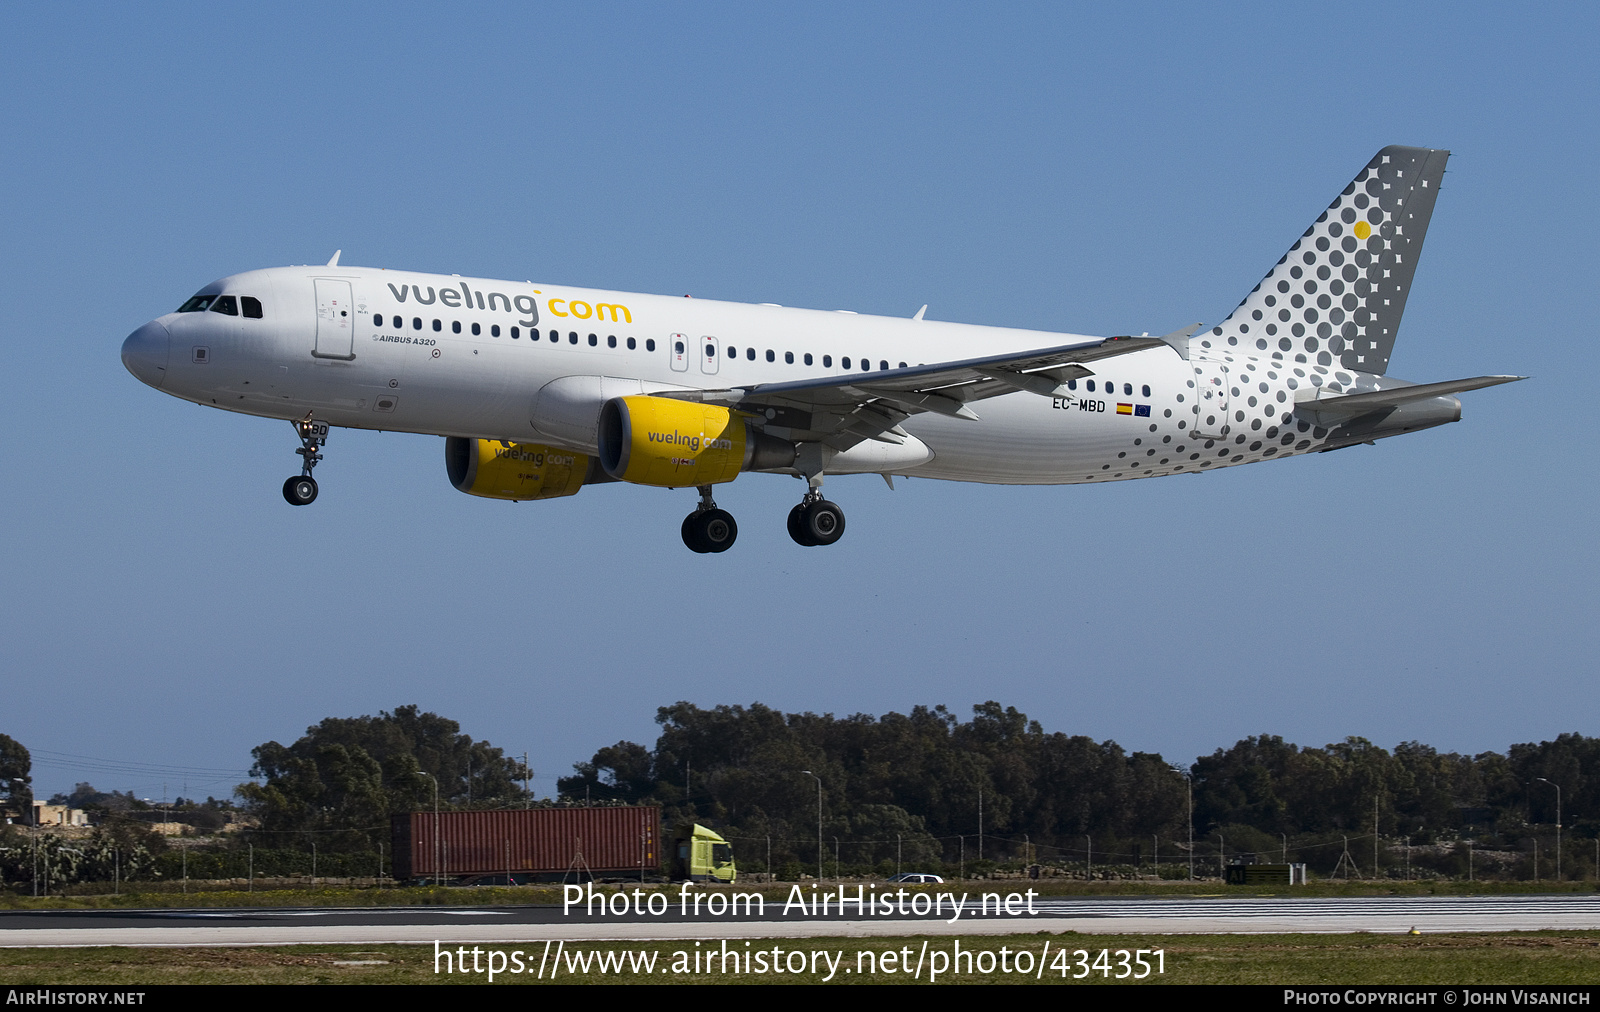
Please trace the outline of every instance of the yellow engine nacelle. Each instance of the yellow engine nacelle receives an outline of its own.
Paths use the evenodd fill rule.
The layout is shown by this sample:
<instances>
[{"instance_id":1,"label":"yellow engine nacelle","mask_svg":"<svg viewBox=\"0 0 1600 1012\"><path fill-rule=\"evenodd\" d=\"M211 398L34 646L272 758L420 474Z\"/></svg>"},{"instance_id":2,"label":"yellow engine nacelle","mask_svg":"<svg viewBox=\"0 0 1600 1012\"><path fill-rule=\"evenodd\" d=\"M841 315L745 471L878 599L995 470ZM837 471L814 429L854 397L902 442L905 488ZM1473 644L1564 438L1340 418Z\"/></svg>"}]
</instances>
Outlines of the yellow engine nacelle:
<instances>
[{"instance_id":1,"label":"yellow engine nacelle","mask_svg":"<svg viewBox=\"0 0 1600 1012\"><path fill-rule=\"evenodd\" d=\"M796 452L793 444L762 432L747 416L726 407L653 396L631 396L609 399L602 408L598 432L600 465L610 477L632 483L672 488L718 484L732 481L741 471L778 469L792 465Z\"/></svg>"},{"instance_id":2,"label":"yellow engine nacelle","mask_svg":"<svg viewBox=\"0 0 1600 1012\"><path fill-rule=\"evenodd\" d=\"M612 480L598 469L596 458L539 444L506 442L497 440L448 437L446 441L447 472L452 485L462 492L478 496L517 501L545 499L574 495L585 484Z\"/></svg>"}]
</instances>

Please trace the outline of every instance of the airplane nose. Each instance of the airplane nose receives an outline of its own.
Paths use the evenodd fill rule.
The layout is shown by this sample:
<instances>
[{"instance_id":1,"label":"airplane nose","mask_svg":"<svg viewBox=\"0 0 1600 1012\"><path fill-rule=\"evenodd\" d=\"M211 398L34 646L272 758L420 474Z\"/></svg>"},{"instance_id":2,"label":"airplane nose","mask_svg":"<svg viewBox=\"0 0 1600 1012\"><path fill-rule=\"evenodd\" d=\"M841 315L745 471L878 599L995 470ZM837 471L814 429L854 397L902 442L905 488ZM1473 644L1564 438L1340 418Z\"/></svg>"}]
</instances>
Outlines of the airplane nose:
<instances>
[{"instance_id":1,"label":"airplane nose","mask_svg":"<svg viewBox=\"0 0 1600 1012\"><path fill-rule=\"evenodd\" d=\"M122 362L131 374L148 385L159 389L166 377L169 353L170 335L166 327L158 321L151 321L131 333L123 343L121 354Z\"/></svg>"}]
</instances>

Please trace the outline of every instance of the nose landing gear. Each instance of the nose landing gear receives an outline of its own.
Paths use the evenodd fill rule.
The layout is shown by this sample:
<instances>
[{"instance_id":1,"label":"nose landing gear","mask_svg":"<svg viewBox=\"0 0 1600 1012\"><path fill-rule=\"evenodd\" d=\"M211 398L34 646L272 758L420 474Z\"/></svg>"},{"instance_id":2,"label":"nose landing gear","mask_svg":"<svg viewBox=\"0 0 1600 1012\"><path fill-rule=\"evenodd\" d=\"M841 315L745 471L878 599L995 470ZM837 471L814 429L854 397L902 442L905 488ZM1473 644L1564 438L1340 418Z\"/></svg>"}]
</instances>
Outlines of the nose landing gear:
<instances>
[{"instance_id":1,"label":"nose landing gear","mask_svg":"<svg viewBox=\"0 0 1600 1012\"><path fill-rule=\"evenodd\" d=\"M325 446L329 427L326 423L314 421L309 411L306 417L293 423L302 444L295 452L303 458L302 474L285 479L282 491L284 498L289 504L297 506L308 505L318 497L318 486L311 473L316 464L323 459L318 447Z\"/></svg>"},{"instance_id":2,"label":"nose landing gear","mask_svg":"<svg viewBox=\"0 0 1600 1012\"><path fill-rule=\"evenodd\" d=\"M731 547L737 538L737 525L732 515L716 507L712 497L712 486L699 486L701 501L696 510L684 519L681 530L682 537L686 546L696 553L720 553Z\"/></svg>"}]
</instances>

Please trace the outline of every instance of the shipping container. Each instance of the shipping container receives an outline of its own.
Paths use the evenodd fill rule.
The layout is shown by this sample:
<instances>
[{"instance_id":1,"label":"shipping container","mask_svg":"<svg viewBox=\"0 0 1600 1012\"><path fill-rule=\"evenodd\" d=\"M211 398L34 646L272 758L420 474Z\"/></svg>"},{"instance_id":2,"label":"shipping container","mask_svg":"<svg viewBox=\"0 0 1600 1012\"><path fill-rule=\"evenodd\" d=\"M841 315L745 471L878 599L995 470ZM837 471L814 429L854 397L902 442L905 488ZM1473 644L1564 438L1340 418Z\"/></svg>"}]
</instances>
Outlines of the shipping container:
<instances>
[{"instance_id":1,"label":"shipping container","mask_svg":"<svg viewBox=\"0 0 1600 1012\"><path fill-rule=\"evenodd\" d=\"M491 811L415 812L392 817L394 876L400 880L437 879L464 882L489 880L520 883L541 880L656 877L660 875L660 808L632 807L551 808Z\"/></svg>"}]
</instances>

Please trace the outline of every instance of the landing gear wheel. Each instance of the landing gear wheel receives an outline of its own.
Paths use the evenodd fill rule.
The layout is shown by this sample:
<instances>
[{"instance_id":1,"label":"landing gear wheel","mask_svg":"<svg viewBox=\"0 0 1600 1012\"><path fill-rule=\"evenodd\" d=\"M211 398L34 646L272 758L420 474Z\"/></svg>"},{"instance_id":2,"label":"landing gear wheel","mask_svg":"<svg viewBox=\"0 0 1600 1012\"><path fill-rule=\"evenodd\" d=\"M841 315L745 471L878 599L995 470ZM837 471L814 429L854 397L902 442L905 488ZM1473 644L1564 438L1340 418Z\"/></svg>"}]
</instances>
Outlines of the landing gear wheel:
<instances>
[{"instance_id":1,"label":"landing gear wheel","mask_svg":"<svg viewBox=\"0 0 1600 1012\"><path fill-rule=\"evenodd\" d=\"M815 547L818 543L811 539L805 528L803 517L808 504L803 502L794 507L790 512L787 519L787 529L790 536L797 544L806 547Z\"/></svg>"},{"instance_id":2,"label":"landing gear wheel","mask_svg":"<svg viewBox=\"0 0 1600 1012\"><path fill-rule=\"evenodd\" d=\"M737 537L737 525L732 515L722 509L712 509L700 512L697 522L701 542L709 553L719 553L725 551L733 545Z\"/></svg>"},{"instance_id":3,"label":"landing gear wheel","mask_svg":"<svg viewBox=\"0 0 1600 1012\"><path fill-rule=\"evenodd\" d=\"M801 517L801 525L805 533L814 545L822 546L831 545L839 540L845 530L845 519L841 509L831 501L819 499L806 505Z\"/></svg>"},{"instance_id":4,"label":"landing gear wheel","mask_svg":"<svg viewBox=\"0 0 1600 1012\"><path fill-rule=\"evenodd\" d=\"M732 515L722 509L713 508L695 511L684 519L681 531L686 546L698 553L719 553L725 551L733 545L737 537L737 525Z\"/></svg>"},{"instance_id":5,"label":"landing gear wheel","mask_svg":"<svg viewBox=\"0 0 1600 1012\"><path fill-rule=\"evenodd\" d=\"M314 479L307 475L291 477L285 481L282 490L285 499L290 505L301 506L308 505L316 499L318 494L318 486Z\"/></svg>"},{"instance_id":6,"label":"landing gear wheel","mask_svg":"<svg viewBox=\"0 0 1600 1012\"><path fill-rule=\"evenodd\" d=\"M691 514L686 516L681 526L681 535L684 543L691 551L702 554L709 550L703 545L700 539L698 528L695 522L697 514Z\"/></svg>"}]
</instances>

